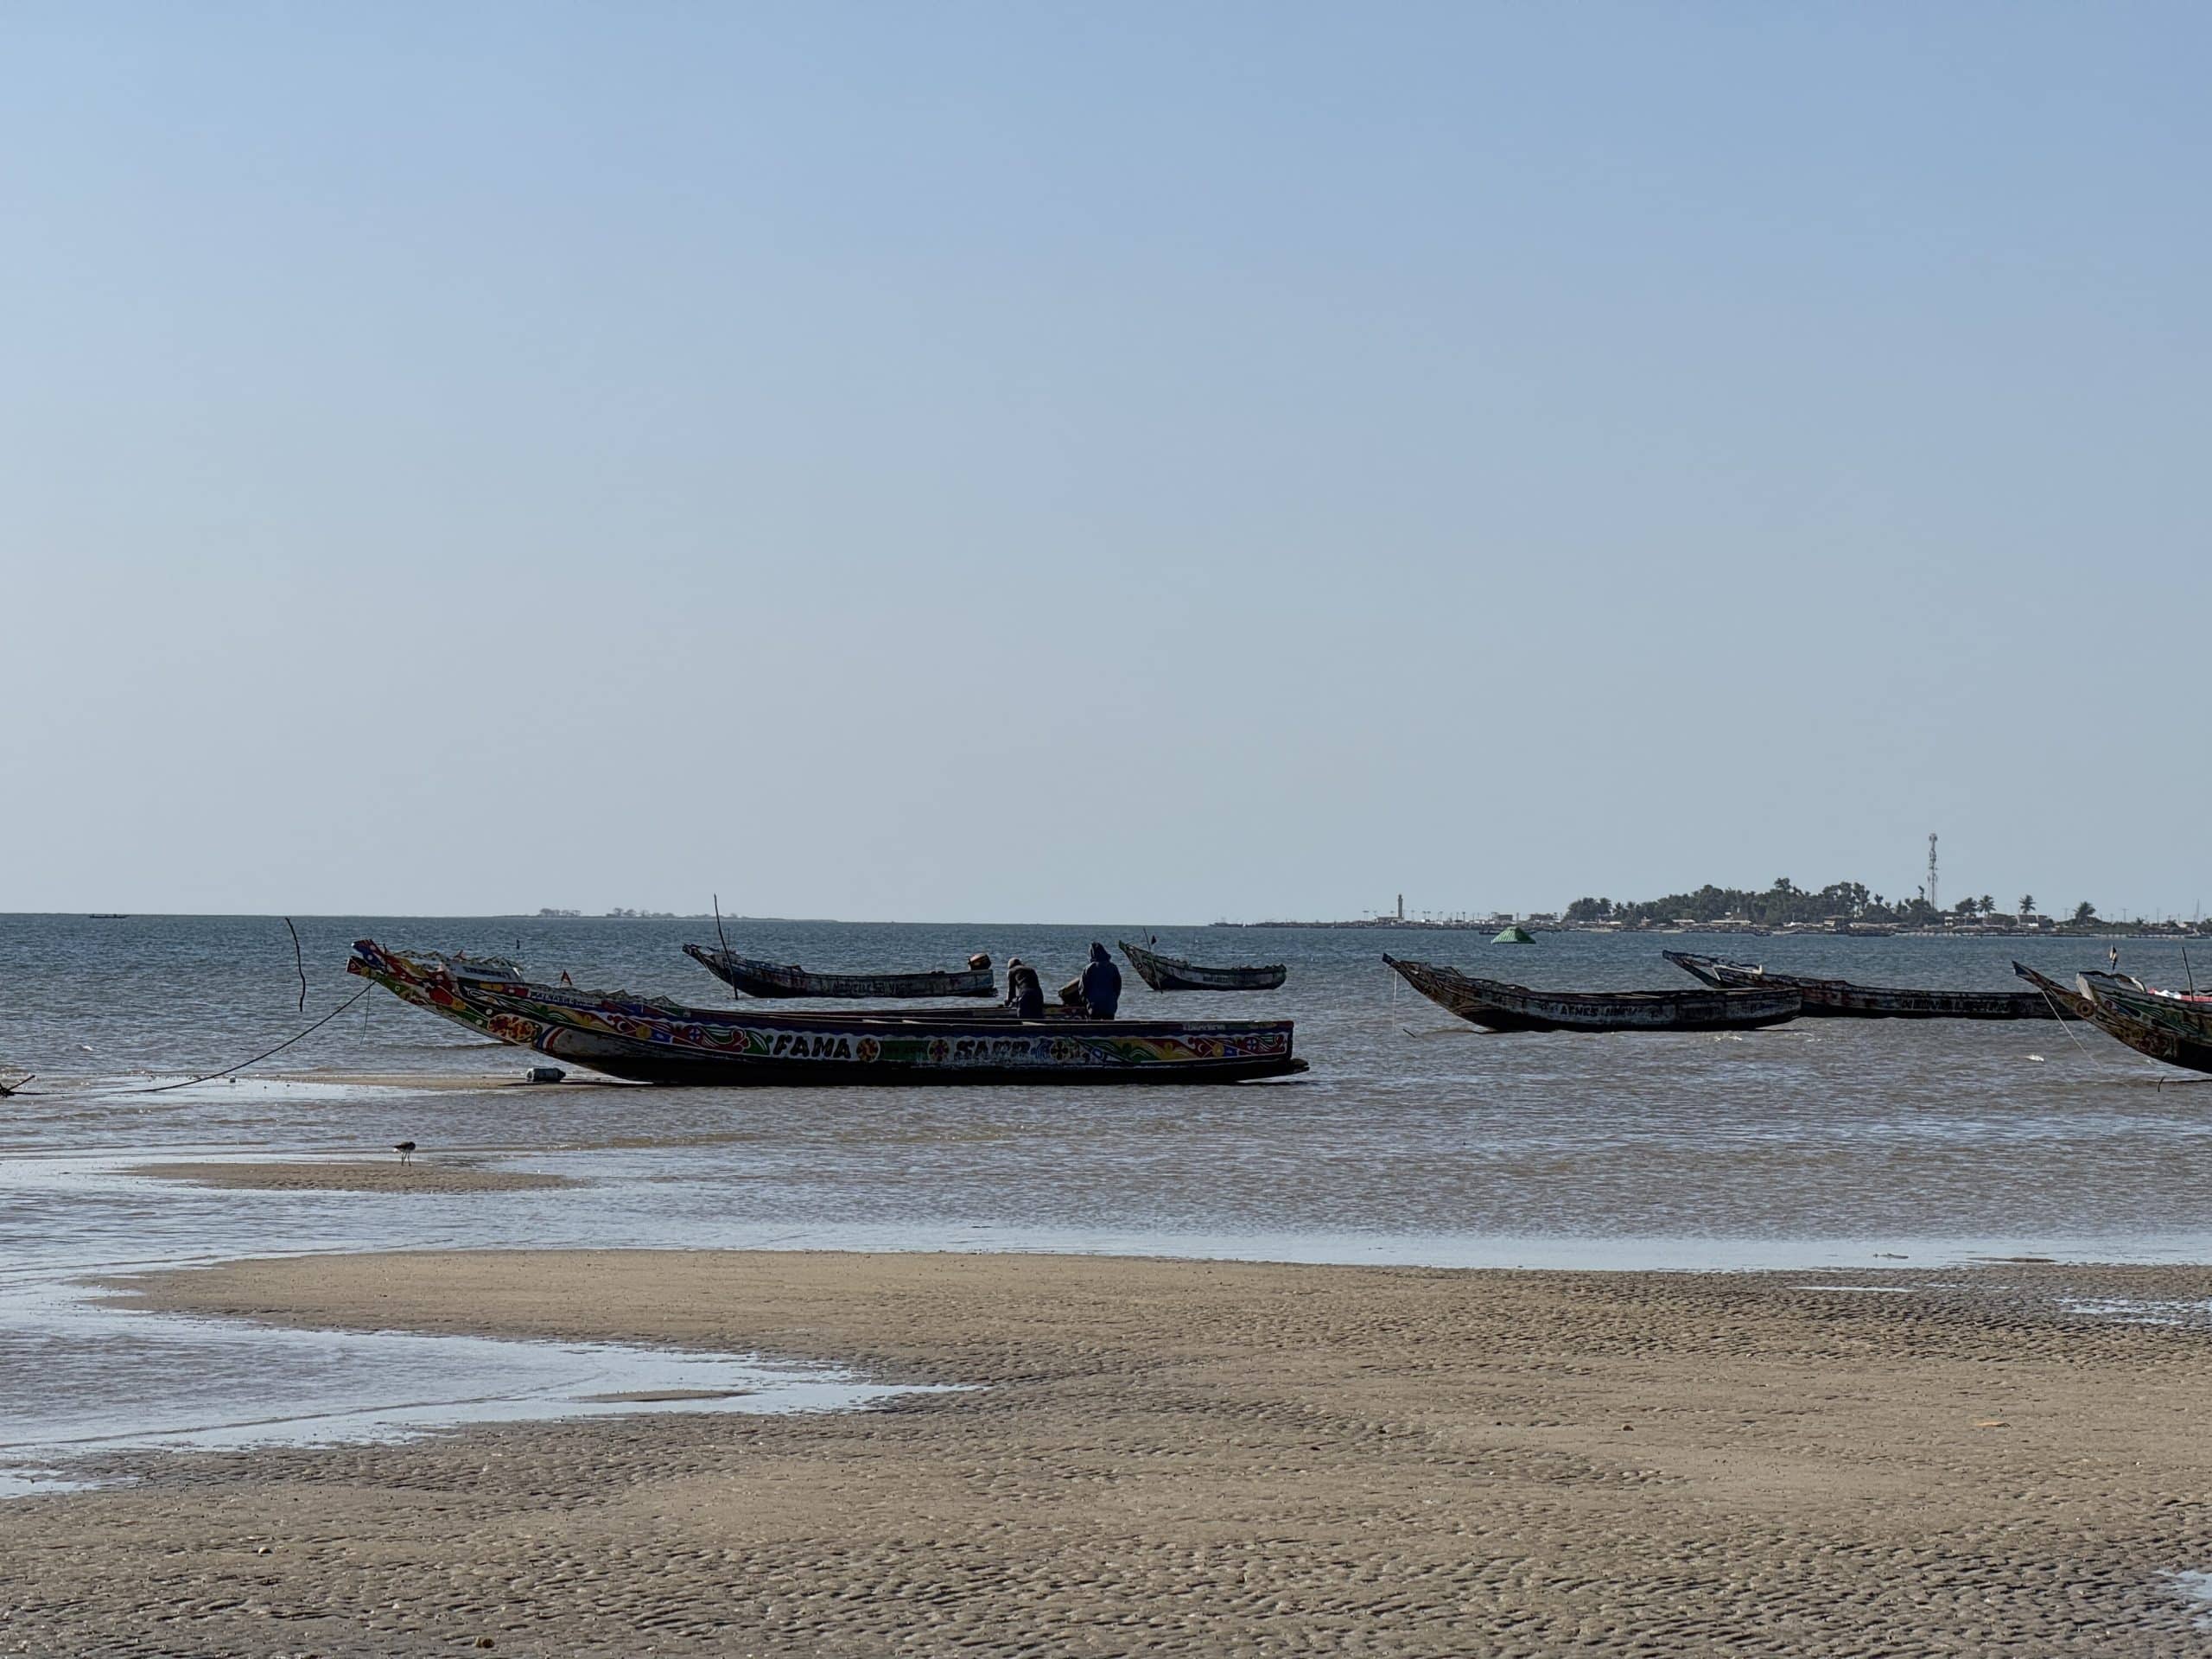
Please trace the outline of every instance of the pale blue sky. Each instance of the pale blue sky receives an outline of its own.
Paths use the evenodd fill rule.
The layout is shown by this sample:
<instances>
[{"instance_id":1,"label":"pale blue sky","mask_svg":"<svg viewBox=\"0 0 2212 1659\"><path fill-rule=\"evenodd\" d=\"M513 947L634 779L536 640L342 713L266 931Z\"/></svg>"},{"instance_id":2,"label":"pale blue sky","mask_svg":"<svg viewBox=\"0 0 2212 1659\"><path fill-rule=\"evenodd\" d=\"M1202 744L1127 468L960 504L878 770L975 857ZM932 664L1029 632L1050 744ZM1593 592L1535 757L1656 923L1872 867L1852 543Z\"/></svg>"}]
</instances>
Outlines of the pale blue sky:
<instances>
[{"instance_id":1,"label":"pale blue sky","mask_svg":"<svg viewBox=\"0 0 2212 1659\"><path fill-rule=\"evenodd\" d=\"M615 905L881 918L1200 920L1414 906L1519 909L1780 875L1911 891L1930 828L1943 832L1948 891L2187 912L2202 897L2206 524L2212 16L2197 6L1764 6L16 5L0 21L0 528L8 678L0 909L471 912Z\"/></svg>"}]
</instances>

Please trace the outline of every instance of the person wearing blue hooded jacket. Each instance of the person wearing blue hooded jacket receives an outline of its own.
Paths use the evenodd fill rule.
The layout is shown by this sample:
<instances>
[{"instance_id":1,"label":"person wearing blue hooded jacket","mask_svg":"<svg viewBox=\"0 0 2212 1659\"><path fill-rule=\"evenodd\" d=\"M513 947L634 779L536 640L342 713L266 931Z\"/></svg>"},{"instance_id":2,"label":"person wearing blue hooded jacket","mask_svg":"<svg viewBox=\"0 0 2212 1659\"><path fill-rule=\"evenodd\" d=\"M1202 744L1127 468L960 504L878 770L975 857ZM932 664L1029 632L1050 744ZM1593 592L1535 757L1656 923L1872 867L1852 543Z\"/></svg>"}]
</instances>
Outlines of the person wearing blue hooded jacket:
<instances>
[{"instance_id":1,"label":"person wearing blue hooded jacket","mask_svg":"<svg viewBox=\"0 0 2212 1659\"><path fill-rule=\"evenodd\" d=\"M1081 992L1087 1013L1094 1019L1113 1019L1116 1015L1122 988L1122 976L1102 943L1093 942L1090 948L1090 960L1080 976Z\"/></svg>"}]
</instances>

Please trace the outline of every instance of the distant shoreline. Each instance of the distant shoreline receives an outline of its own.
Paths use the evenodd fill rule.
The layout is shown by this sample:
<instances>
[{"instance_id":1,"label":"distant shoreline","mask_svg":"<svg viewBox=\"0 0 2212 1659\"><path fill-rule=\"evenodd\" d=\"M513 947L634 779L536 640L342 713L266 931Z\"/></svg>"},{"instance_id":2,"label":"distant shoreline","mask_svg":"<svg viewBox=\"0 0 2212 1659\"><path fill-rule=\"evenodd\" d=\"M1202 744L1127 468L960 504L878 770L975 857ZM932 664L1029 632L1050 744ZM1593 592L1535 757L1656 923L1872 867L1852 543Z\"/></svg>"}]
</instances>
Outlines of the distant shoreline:
<instances>
[{"instance_id":1,"label":"distant shoreline","mask_svg":"<svg viewBox=\"0 0 2212 1659\"><path fill-rule=\"evenodd\" d=\"M1853 925L1832 928L1812 925L1774 927L1706 923L1683 926L1628 926L1573 923L1494 916L1478 920L1401 920L1389 918L1332 921L1313 920L1214 921L1209 927L1232 929L1356 930L1493 933L1515 925L1532 932L1678 937L1699 935L1867 939L1902 938L1963 939L2007 938L2028 938L2191 939L2212 938L2212 924L2099 922L2083 926L2066 923L2042 929L1977 925L1936 928Z\"/></svg>"}]
</instances>

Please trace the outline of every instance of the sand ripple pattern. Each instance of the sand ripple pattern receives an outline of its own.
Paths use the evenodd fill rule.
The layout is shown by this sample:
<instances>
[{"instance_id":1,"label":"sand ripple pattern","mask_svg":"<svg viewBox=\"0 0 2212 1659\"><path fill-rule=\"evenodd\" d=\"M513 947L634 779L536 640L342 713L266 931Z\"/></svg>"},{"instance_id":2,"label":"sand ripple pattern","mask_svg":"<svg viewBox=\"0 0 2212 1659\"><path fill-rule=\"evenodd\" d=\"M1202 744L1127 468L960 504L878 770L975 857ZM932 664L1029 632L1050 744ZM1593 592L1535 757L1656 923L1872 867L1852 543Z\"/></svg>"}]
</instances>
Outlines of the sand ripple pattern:
<instances>
[{"instance_id":1,"label":"sand ripple pattern","mask_svg":"<svg viewBox=\"0 0 2212 1659\"><path fill-rule=\"evenodd\" d=\"M1 1649L45 1654L449 1655L488 1637L499 1652L530 1655L1347 1654L2184 1655L2206 1643L2164 1573L2211 1562L2209 1336L2201 1321L2128 1323L2127 1308L2197 1309L2212 1299L2212 1271L2007 1267L1849 1278L1910 1294L1824 1287L1802 1275L1554 1275L1055 1258L620 1253L375 1257L249 1263L163 1281L163 1305L301 1321L661 1341L853 1362L888 1381L986 1383L853 1414L770 1419L654 1417L473 1430L421 1444L136 1460L137 1487L0 1506Z\"/></svg>"}]
</instances>

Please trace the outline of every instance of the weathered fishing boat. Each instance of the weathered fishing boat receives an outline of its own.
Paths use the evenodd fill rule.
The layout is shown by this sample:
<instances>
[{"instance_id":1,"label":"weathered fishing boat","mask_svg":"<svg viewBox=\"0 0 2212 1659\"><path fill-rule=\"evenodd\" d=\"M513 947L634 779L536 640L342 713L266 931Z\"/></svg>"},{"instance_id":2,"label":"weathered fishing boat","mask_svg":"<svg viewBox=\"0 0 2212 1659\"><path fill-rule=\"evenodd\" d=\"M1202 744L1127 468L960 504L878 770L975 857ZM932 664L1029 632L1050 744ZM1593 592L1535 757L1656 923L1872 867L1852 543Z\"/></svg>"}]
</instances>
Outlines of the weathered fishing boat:
<instances>
[{"instance_id":1,"label":"weathered fishing boat","mask_svg":"<svg viewBox=\"0 0 2212 1659\"><path fill-rule=\"evenodd\" d=\"M1118 946L1141 978L1154 991L1255 991L1279 988L1287 980L1287 967L1282 964L1237 967L1209 967L1168 956L1121 940Z\"/></svg>"},{"instance_id":2,"label":"weathered fishing boat","mask_svg":"<svg viewBox=\"0 0 2212 1659\"><path fill-rule=\"evenodd\" d=\"M1916 989L1868 986L1841 980L1773 973L1764 968L1688 952L1662 951L1665 959L1704 982L1719 988L1788 988L1800 994L1805 1016L1821 1017L2006 1020L2072 1018L2037 992L1990 992Z\"/></svg>"},{"instance_id":3,"label":"weathered fishing boat","mask_svg":"<svg viewBox=\"0 0 2212 1659\"><path fill-rule=\"evenodd\" d=\"M2117 1007L2120 1011L2151 1024L2169 1027L2190 1039L2212 1043L2212 995L2153 988L2130 976L2086 970L2077 976L2077 984L2084 994Z\"/></svg>"},{"instance_id":4,"label":"weathered fishing boat","mask_svg":"<svg viewBox=\"0 0 2212 1659\"><path fill-rule=\"evenodd\" d=\"M1384 961L1421 995L1462 1018L1496 1031L1685 1032L1743 1029L1777 1024L1796 1017L1802 1003L1797 991L1783 988L1605 992L1548 991L1466 976L1451 967L1385 957Z\"/></svg>"},{"instance_id":5,"label":"weathered fishing boat","mask_svg":"<svg viewBox=\"0 0 2212 1659\"><path fill-rule=\"evenodd\" d=\"M779 965L721 949L686 944L684 952L737 990L763 999L827 998L836 999L961 997L988 998L997 994L987 958L982 967L960 970L878 974L828 974L810 972L797 965Z\"/></svg>"},{"instance_id":6,"label":"weathered fishing boat","mask_svg":"<svg viewBox=\"0 0 2212 1659\"><path fill-rule=\"evenodd\" d=\"M906 1009L828 1013L689 1007L664 999L458 976L434 958L411 956L364 940L356 943L346 969L386 988L403 1000L482 1034L618 1077L646 1082L718 1085L1229 1083L1303 1072L1307 1063L1294 1055L1293 1021L1103 1021L1068 1016L1026 1020L1001 1013Z\"/></svg>"},{"instance_id":7,"label":"weathered fishing boat","mask_svg":"<svg viewBox=\"0 0 2212 1659\"><path fill-rule=\"evenodd\" d=\"M2081 988L2069 988L2015 961L2014 971L2063 1010L2089 1023L2133 1049L2161 1062L2202 1072L2212 1072L2212 1039L2140 1018L2106 995L2094 982L2112 976L2082 975L2077 983Z\"/></svg>"}]
</instances>

